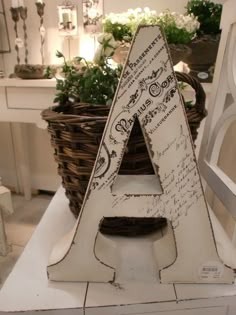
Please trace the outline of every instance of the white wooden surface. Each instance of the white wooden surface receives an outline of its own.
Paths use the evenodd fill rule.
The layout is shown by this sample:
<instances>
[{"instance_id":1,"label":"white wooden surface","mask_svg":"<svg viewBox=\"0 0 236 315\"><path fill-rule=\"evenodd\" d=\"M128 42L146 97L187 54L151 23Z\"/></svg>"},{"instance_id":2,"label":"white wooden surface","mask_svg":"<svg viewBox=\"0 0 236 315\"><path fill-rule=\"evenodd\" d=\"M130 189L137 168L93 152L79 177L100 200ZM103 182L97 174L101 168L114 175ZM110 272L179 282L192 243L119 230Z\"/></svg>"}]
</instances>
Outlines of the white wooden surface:
<instances>
[{"instance_id":1,"label":"white wooden surface","mask_svg":"<svg viewBox=\"0 0 236 315\"><path fill-rule=\"evenodd\" d=\"M64 194L64 190L60 188L53 199L32 237L0 292L0 315L7 314L15 315L23 312L30 315L34 314L73 315L101 315L134 314L139 315L143 314L188 315L236 315L236 285L171 285L163 285L158 282L144 281L140 281L119 282L114 284L54 282L48 281L46 271L47 260L50 251L57 238L61 236L73 226L75 221L68 208L68 202ZM120 246L123 247L122 242L120 238Z\"/></svg>"},{"instance_id":2,"label":"white wooden surface","mask_svg":"<svg viewBox=\"0 0 236 315\"><path fill-rule=\"evenodd\" d=\"M51 311L57 309L58 312L66 309L66 314L83 314L82 310L84 302L87 283L74 285L70 283L52 283L48 282L46 268L49 253L56 239L69 230L74 223L74 219L68 208L68 202L64 195L62 187L53 200L48 209L40 224L36 230L5 284L0 292L0 315L3 312L28 311L40 310L39 314L45 314L45 311Z\"/></svg>"},{"instance_id":3,"label":"white wooden surface","mask_svg":"<svg viewBox=\"0 0 236 315\"><path fill-rule=\"evenodd\" d=\"M209 111L205 126L199 158L199 164L202 175L210 187L219 199L236 220L236 213L235 209L236 203L236 184L218 165L219 156L221 148L223 142L227 131L232 123L236 121L236 48L236 2L233 0L227 0L224 4L221 22L222 33L216 64L215 72L212 89L212 93L209 102ZM227 95L231 95L233 100L231 104L227 104ZM236 245L236 228L232 239ZM233 137L232 141L236 141Z\"/></svg>"}]
</instances>

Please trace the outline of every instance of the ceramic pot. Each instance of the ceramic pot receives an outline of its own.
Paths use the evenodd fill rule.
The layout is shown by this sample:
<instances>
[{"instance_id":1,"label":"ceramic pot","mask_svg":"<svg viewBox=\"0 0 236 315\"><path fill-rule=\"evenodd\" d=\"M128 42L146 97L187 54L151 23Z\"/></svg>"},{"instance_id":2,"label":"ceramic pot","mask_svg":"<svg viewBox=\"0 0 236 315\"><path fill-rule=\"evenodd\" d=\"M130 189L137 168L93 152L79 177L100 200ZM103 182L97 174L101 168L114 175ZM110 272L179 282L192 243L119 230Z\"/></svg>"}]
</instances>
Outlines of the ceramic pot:
<instances>
[{"instance_id":1,"label":"ceramic pot","mask_svg":"<svg viewBox=\"0 0 236 315\"><path fill-rule=\"evenodd\" d=\"M212 82L214 71L214 66L216 61L220 38L220 34L216 35L205 35L201 37L196 38L189 46L191 50L191 55L185 57L183 61L188 64L188 65L191 70L191 74L196 77L202 82Z\"/></svg>"},{"instance_id":2,"label":"ceramic pot","mask_svg":"<svg viewBox=\"0 0 236 315\"><path fill-rule=\"evenodd\" d=\"M15 66L14 71L17 77L18 77L22 79L45 79L46 77L45 78L46 68L49 66L37 64L21 64ZM56 72L56 67L50 66L51 72L51 76L53 76Z\"/></svg>"},{"instance_id":3,"label":"ceramic pot","mask_svg":"<svg viewBox=\"0 0 236 315\"><path fill-rule=\"evenodd\" d=\"M117 63L124 64L127 58L130 47L130 44L128 43L124 43L126 44L121 44L117 47L113 56L112 57L113 60Z\"/></svg>"},{"instance_id":4,"label":"ceramic pot","mask_svg":"<svg viewBox=\"0 0 236 315\"><path fill-rule=\"evenodd\" d=\"M173 65L175 65L184 59L188 58L186 57L190 55L191 55L191 49L187 45L179 44L170 44L169 46L170 54L172 59ZM130 46L130 44L128 43L123 44L123 43L117 47L113 56L113 60L118 63L124 64L127 58Z\"/></svg>"},{"instance_id":5,"label":"ceramic pot","mask_svg":"<svg viewBox=\"0 0 236 315\"><path fill-rule=\"evenodd\" d=\"M169 49L173 64L174 65L178 64L180 61L184 61L187 57L191 55L192 52L190 47L186 45L182 44L169 44Z\"/></svg>"}]
</instances>

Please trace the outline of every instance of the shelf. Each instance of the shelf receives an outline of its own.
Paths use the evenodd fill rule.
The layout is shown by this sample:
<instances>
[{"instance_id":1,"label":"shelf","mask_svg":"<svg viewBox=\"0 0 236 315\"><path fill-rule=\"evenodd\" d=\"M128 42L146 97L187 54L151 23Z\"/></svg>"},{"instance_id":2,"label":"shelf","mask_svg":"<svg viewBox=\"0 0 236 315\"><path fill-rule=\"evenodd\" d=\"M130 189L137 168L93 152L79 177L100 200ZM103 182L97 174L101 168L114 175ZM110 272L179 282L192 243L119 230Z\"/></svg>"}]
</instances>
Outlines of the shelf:
<instances>
[{"instance_id":1,"label":"shelf","mask_svg":"<svg viewBox=\"0 0 236 315\"><path fill-rule=\"evenodd\" d=\"M56 87L56 80L55 78L51 79L44 79L30 80L26 80L15 78L14 79L4 78L5 79L0 79L0 87L42 87L47 88L47 87L51 88L52 87Z\"/></svg>"}]
</instances>

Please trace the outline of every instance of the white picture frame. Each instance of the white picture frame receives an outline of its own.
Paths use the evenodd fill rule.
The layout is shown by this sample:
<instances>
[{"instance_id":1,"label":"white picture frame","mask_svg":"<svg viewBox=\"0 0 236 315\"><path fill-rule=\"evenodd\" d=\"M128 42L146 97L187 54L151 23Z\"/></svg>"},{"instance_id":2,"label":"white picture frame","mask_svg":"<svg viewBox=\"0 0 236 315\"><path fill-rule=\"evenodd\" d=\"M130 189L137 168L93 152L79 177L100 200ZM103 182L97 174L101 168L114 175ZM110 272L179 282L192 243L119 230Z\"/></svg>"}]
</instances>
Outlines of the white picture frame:
<instances>
[{"instance_id":1,"label":"white picture frame","mask_svg":"<svg viewBox=\"0 0 236 315\"><path fill-rule=\"evenodd\" d=\"M77 18L77 11L75 6L73 5L63 5L57 7L58 11L58 26L59 34L62 36L76 36L78 31Z\"/></svg>"},{"instance_id":2,"label":"white picture frame","mask_svg":"<svg viewBox=\"0 0 236 315\"><path fill-rule=\"evenodd\" d=\"M103 0L83 0L83 21L84 29L85 33L98 33L102 31L102 21L104 9L103 8Z\"/></svg>"}]
</instances>

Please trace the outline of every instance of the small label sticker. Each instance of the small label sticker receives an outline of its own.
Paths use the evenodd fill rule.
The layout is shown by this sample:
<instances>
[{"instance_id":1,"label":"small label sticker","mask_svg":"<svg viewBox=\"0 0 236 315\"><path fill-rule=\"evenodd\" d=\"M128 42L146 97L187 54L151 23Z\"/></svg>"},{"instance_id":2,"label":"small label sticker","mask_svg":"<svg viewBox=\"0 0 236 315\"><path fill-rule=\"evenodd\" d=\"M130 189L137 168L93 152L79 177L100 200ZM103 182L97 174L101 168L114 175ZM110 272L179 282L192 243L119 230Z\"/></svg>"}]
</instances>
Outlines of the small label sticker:
<instances>
[{"instance_id":1,"label":"small label sticker","mask_svg":"<svg viewBox=\"0 0 236 315\"><path fill-rule=\"evenodd\" d=\"M199 269L199 276L201 280L206 280L206 281L219 279L222 277L224 269L224 267L220 262L214 261L210 261L201 265Z\"/></svg>"},{"instance_id":2,"label":"small label sticker","mask_svg":"<svg viewBox=\"0 0 236 315\"><path fill-rule=\"evenodd\" d=\"M208 73L204 72L200 72L196 75L201 79L207 79L209 77Z\"/></svg>"},{"instance_id":3,"label":"small label sticker","mask_svg":"<svg viewBox=\"0 0 236 315\"><path fill-rule=\"evenodd\" d=\"M24 47L24 43L22 39L20 38L16 38L15 41L15 45L16 45L20 48Z\"/></svg>"}]
</instances>

